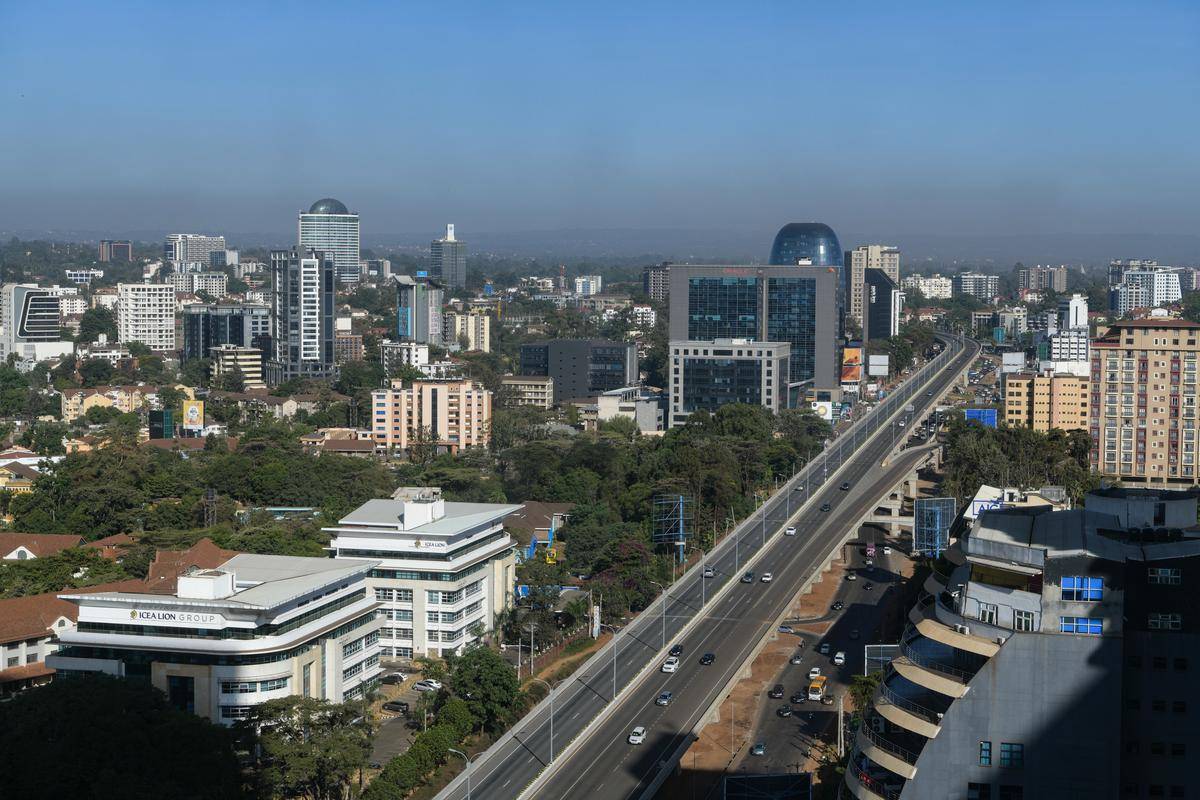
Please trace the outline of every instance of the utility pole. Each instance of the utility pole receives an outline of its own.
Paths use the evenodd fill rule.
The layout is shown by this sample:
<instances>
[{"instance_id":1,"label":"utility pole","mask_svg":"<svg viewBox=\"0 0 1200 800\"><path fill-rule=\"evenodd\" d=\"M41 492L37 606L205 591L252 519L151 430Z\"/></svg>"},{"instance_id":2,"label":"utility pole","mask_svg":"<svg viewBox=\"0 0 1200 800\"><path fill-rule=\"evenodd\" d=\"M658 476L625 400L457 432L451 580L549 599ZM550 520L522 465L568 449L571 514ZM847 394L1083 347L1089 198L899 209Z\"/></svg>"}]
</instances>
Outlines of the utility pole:
<instances>
[{"instance_id":1,"label":"utility pole","mask_svg":"<svg viewBox=\"0 0 1200 800\"><path fill-rule=\"evenodd\" d=\"M530 637L531 646L529 674L532 678L535 674L535 651L534 636L536 628L538 627L536 622L530 622L526 628L530 631L531 639Z\"/></svg>"},{"instance_id":2,"label":"utility pole","mask_svg":"<svg viewBox=\"0 0 1200 800\"><path fill-rule=\"evenodd\" d=\"M838 702L838 726L837 751L839 758L844 757L844 713L843 709L844 695L839 695Z\"/></svg>"}]
</instances>

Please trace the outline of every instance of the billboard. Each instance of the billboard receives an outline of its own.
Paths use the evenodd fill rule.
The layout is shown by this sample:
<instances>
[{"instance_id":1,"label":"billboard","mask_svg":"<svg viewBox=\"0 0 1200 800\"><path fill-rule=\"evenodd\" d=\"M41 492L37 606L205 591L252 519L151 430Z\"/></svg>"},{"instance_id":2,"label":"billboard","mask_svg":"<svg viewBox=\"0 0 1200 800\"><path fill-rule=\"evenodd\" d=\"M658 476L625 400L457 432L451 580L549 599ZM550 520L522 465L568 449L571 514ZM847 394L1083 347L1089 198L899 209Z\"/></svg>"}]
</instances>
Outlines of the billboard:
<instances>
[{"instance_id":1,"label":"billboard","mask_svg":"<svg viewBox=\"0 0 1200 800\"><path fill-rule=\"evenodd\" d=\"M833 417L833 402L813 401L810 406L814 412L823 419L827 421L832 421Z\"/></svg>"},{"instance_id":2,"label":"billboard","mask_svg":"<svg viewBox=\"0 0 1200 800\"><path fill-rule=\"evenodd\" d=\"M943 498L917 498L914 503L914 526L913 553L936 558L948 547L950 527L956 515L956 500L950 496Z\"/></svg>"},{"instance_id":3,"label":"billboard","mask_svg":"<svg viewBox=\"0 0 1200 800\"><path fill-rule=\"evenodd\" d=\"M1026 364L1025 352L1021 351L1014 352L1005 352L1001 354L1001 374L1009 374L1024 371Z\"/></svg>"},{"instance_id":4,"label":"billboard","mask_svg":"<svg viewBox=\"0 0 1200 800\"><path fill-rule=\"evenodd\" d=\"M968 408L964 410L965 417L968 422L975 421L992 428L997 428L997 410L994 408Z\"/></svg>"},{"instance_id":5,"label":"billboard","mask_svg":"<svg viewBox=\"0 0 1200 800\"><path fill-rule=\"evenodd\" d=\"M846 346L843 350L842 375L841 377L842 383L859 383L862 379L863 352L861 347L853 346Z\"/></svg>"},{"instance_id":6,"label":"billboard","mask_svg":"<svg viewBox=\"0 0 1200 800\"><path fill-rule=\"evenodd\" d=\"M182 406L181 428L197 430L204 428L204 402L199 400L184 400Z\"/></svg>"},{"instance_id":7,"label":"billboard","mask_svg":"<svg viewBox=\"0 0 1200 800\"><path fill-rule=\"evenodd\" d=\"M882 355L872 355L868 356L868 375L872 377L888 377L890 370L890 357L886 354Z\"/></svg>"}]
</instances>

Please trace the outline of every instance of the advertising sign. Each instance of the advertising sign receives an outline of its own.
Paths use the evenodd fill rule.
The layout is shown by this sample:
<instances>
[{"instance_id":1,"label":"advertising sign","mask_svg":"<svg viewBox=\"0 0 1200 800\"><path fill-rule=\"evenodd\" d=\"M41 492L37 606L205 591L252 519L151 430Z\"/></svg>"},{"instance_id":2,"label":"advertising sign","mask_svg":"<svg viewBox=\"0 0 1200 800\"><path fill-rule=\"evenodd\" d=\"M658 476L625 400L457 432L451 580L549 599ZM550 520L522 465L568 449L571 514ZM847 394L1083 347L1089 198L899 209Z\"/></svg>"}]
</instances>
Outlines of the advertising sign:
<instances>
[{"instance_id":1,"label":"advertising sign","mask_svg":"<svg viewBox=\"0 0 1200 800\"><path fill-rule=\"evenodd\" d=\"M199 400L183 400L181 427L188 429L202 429L204 426L204 402Z\"/></svg>"},{"instance_id":2,"label":"advertising sign","mask_svg":"<svg viewBox=\"0 0 1200 800\"><path fill-rule=\"evenodd\" d=\"M872 355L868 356L868 375L872 377L887 377L890 370L890 357L886 354L882 355Z\"/></svg>"}]
</instances>

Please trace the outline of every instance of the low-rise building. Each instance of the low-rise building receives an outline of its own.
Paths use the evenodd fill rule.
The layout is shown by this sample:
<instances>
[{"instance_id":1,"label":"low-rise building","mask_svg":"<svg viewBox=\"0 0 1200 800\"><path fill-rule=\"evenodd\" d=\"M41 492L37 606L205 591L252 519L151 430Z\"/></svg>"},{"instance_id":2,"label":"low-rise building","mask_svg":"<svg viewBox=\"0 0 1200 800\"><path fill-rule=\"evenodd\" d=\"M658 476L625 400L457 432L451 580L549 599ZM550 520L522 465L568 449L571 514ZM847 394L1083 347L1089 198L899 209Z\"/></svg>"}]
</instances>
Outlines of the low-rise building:
<instances>
[{"instance_id":1,"label":"low-rise building","mask_svg":"<svg viewBox=\"0 0 1200 800\"><path fill-rule=\"evenodd\" d=\"M64 422L71 422L84 415L91 407L112 407L123 413L132 413L138 411L145 405L152 407L157 406L160 387L136 385L137 386L103 386L66 390L61 393L61 415ZM189 400L195 399L194 389L179 384L172 387L178 390Z\"/></svg>"},{"instance_id":2,"label":"low-rise building","mask_svg":"<svg viewBox=\"0 0 1200 800\"><path fill-rule=\"evenodd\" d=\"M544 409L550 409L554 402L554 379L549 376L505 376L500 379L501 388L499 399L502 404L509 407L520 406L532 406Z\"/></svg>"},{"instance_id":3,"label":"low-rise building","mask_svg":"<svg viewBox=\"0 0 1200 800\"><path fill-rule=\"evenodd\" d=\"M391 374L402 366L408 366L420 369L430 363L429 344L410 341L396 341L384 340L379 345L380 359L385 371Z\"/></svg>"},{"instance_id":4,"label":"low-rise building","mask_svg":"<svg viewBox=\"0 0 1200 800\"><path fill-rule=\"evenodd\" d=\"M654 433L663 431L665 426L665 398L642 387L634 386L609 391L597 396L596 413L598 422L605 422L618 417L623 417L633 420L641 433Z\"/></svg>"},{"instance_id":5,"label":"low-rise building","mask_svg":"<svg viewBox=\"0 0 1200 800\"><path fill-rule=\"evenodd\" d=\"M465 350L490 352L490 330L491 316L485 313L460 313L448 312L443 314L443 324L444 328L443 341L448 345L465 342Z\"/></svg>"},{"instance_id":6,"label":"low-rise building","mask_svg":"<svg viewBox=\"0 0 1200 800\"><path fill-rule=\"evenodd\" d=\"M510 606L516 566L514 541L503 528L505 518L519 509L517 505L447 502L437 488L400 488L391 499L373 499L343 517L335 527L323 529L331 535L330 546L336 560L366 558L379 561L367 583L382 606L383 627L379 634L382 658L410 660L416 656L441 656L460 651L492 629L495 616Z\"/></svg>"},{"instance_id":7,"label":"low-rise building","mask_svg":"<svg viewBox=\"0 0 1200 800\"><path fill-rule=\"evenodd\" d=\"M469 380L426 380L412 381L406 386L403 380L392 380L390 388L372 391L373 428L376 447L381 451L407 453L412 447L421 446L433 447L435 451L455 453L465 447L486 446L490 439L492 393Z\"/></svg>"},{"instance_id":8,"label":"low-rise building","mask_svg":"<svg viewBox=\"0 0 1200 800\"><path fill-rule=\"evenodd\" d=\"M335 362L341 364L364 360L364 345L363 336L351 333L337 332L334 339Z\"/></svg>"},{"instance_id":9,"label":"low-rise building","mask_svg":"<svg viewBox=\"0 0 1200 800\"><path fill-rule=\"evenodd\" d=\"M265 389L266 385L262 373L263 354L260 348L226 344L211 347L209 351L211 361L210 374L214 381L221 379L230 374L240 373L243 380L243 388L247 390Z\"/></svg>"},{"instance_id":10,"label":"low-rise building","mask_svg":"<svg viewBox=\"0 0 1200 800\"><path fill-rule=\"evenodd\" d=\"M11 561L22 561L51 556L68 549L81 546L83 540L81 536L70 534L42 534L11 532L0 532L0 560ZM7 467L22 466L18 464L11 464Z\"/></svg>"},{"instance_id":11,"label":"low-rise building","mask_svg":"<svg viewBox=\"0 0 1200 800\"><path fill-rule=\"evenodd\" d=\"M54 671L47 663L47 657L57 650L56 635L72 626L76 618L76 606L50 593L0 600L0 699L7 698L22 690L47 683L53 678Z\"/></svg>"},{"instance_id":12,"label":"low-rise building","mask_svg":"<svg viewBox=\"0 0 1200 800\"><path fill-rule=\"evenodd\" d=\"M147 681L164 693L171 705L228 726L248 716L252 707L268 700L296 695L340 702L358 697L377 682L379 674L379 605L367 587L367 577L378 561L236 554L212 568L183 569L173 583L135 591L67 592L59 596L79 606L77 624L58 635L63 647L49 658L49 665L65 675L98 672Z\"/></svg>"}]
</instances>

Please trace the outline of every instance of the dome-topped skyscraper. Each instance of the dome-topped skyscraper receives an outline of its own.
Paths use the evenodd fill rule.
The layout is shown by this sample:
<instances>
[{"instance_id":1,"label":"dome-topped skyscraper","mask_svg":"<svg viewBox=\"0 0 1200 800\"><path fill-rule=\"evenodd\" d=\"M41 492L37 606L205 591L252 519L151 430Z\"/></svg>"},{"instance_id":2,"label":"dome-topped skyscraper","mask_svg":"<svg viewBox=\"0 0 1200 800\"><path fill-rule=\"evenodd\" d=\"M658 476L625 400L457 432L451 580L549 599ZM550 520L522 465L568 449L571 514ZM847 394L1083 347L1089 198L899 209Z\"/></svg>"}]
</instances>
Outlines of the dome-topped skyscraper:
<instances>
[{"instance_id":1,"label":"dome-topped skyscraper","mask_svg":"<svg viewBox=\"0 0 1200 800\"><path fill-rule=\"evenodd\" d=\"M769 261L769 265L794 265L801 264L842 268L844 256L836 233L827 224L814 222L805 223L790 223L782 227L776 236L771 251Z\"/></svg>"},{"instance_id":2,"label":"dome-topped skyscraper","mask_svg":"<svg viewBox=\"0 0 1200 800\"><path fill-rule=\"evenodd\" d=\"M360 221L357 213L349 212L346 206L336 199L327 197L314 202L307 212L301 211L298 220L299 234L298 243L301 249L309 248L326 253L334 258L338 282L344 285L356 285L360 279Z\"/></svg>"},{"instance_id":3,"label":"dome-topped skyscraper","mask_svg":"<svg viewBox=\"0 0 1200 800\"><path fill-rule=\"evenodd\" d=\"M345 205L339 201L333 198L324 198L312 204L308 213L313 214L325 214L346 215L350 213Z\"/></svg>"}]
</instances>

